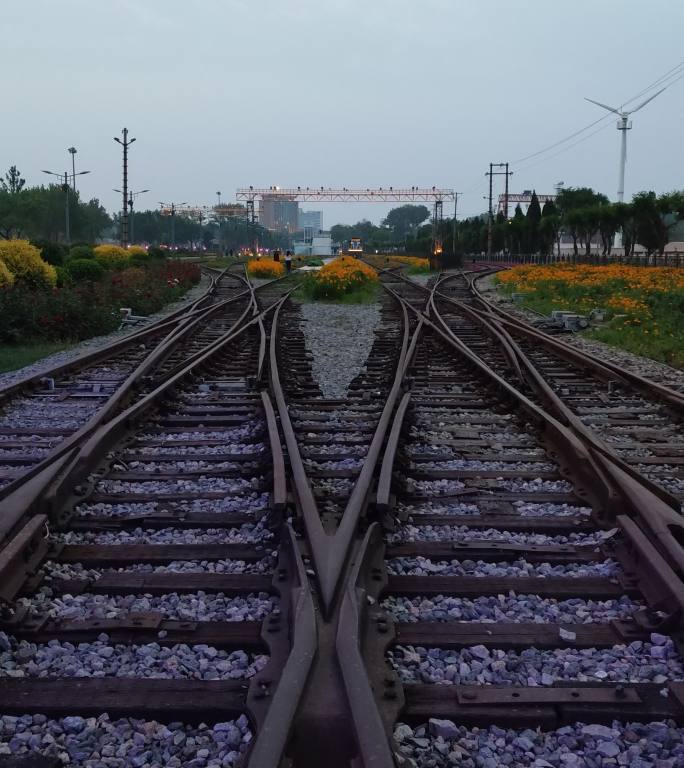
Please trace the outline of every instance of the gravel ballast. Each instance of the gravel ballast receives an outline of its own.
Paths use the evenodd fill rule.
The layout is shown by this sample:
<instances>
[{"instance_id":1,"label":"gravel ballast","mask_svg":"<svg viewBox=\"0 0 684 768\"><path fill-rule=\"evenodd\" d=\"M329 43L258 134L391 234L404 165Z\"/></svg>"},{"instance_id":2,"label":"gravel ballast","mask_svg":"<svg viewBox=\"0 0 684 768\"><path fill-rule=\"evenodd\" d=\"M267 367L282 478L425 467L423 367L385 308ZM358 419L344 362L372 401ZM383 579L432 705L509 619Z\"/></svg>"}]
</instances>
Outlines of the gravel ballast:
<instances>
[{"instance_id":1,"label":"gravel ballast","mask_svg":"<svg viewBox=\"0 0 684 768\"><path fill-rule=\"evenodd\" d=\"M301 306L302 317L307 321L302 324L306 347L312 355L312 372L325 398L344 397L352 381L363 368L374 341L374 334L380 322L381 317L380 304L341 305L322 303L306 303Z\"/></svg>"},{"instance_id":2,"label":"gravel ballast","mask_svg":"<svg viewBox=\"0 0 684 768\"><path fill-rule=\"evenodd\" d=\"M44 715L28 714L17 717L8 715L0 717L0 756L27 757L36 753L48 758L58 759L64 765L80 768L182 768L187 765L196 768L233 768L253 738L247 717L243 714L236 720L207 724L191 725L180 722L165 723L129 718L112 720L106 713L95 719L72 716L50 720Z\"/></svg>"},{"instance_id":3,"label":"gravel ballast","mask_svg":"<svg viewBox=\"0 0 684 768\"><path fill-rule=\"evenodd\" d=\"M503 729L496 726L469 729L448 720L432 719L427 723L413 728L405 723L396 723L394 737L405 762L400 764L405 768L499 768L506 765L515 768L606 768L619 765L634 768L681 768L684 764L684 730L671 721L644 723L621 723L615 720L611 725L576 723L552 731Z\"/></svg>"}]
</instances>

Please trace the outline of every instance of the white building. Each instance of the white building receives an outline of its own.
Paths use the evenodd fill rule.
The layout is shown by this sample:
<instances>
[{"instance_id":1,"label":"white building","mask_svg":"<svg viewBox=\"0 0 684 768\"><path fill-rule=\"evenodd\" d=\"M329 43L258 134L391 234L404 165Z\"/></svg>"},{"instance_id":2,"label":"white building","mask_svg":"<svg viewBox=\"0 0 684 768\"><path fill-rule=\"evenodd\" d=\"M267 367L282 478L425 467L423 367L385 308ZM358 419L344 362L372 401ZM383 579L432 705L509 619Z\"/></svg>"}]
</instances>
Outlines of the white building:
<instances>
[{"instance_id":1,"label":"white building","mask_svg":"<svg viewBox=\"0 0 684 768\"><path fill-rule=\"evenodd\" d=\"M311 227L304 228L304 239L294 242L293 246L295 255L313 256L322 257L329 257L333 255L333 251L332 238L330 232L326 232L319 230L315 230Z\"/></svg>"}]
</instances>

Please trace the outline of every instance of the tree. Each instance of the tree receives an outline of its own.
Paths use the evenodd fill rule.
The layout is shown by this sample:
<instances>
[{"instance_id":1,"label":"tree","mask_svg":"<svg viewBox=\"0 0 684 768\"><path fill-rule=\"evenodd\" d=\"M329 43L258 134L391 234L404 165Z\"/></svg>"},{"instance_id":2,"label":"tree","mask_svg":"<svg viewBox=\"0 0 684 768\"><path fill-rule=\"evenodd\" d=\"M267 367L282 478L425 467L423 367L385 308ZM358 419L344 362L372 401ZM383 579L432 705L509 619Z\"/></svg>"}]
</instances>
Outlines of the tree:
<instances>
[{"instance_id":1,"label":"tree","mask_svg":"<svg viewBox=\"0 0 684 768\"><path fill-rule=\"evenodd\" d=\"M515 209L513 218L509 223L509 227L511 242L511 248L512 252L518 255L524 250L527 236L527 224L525 216L522 211L521 207L518 203Z\"/></svg>"},{"instance_id":2,"label":"tree","mask_svg":"<svg viewBox=\"0 0 684 768\"><path fill-rule=\"evenodd\" d=\"M390 210L386 217L382 222L382 225L390 228L397 239L401 240L409 233L425 221L430 215L429 209L423 205L416 205L408 204Z\"/></svg>"},{"instance_id":3,"label":"tree","mask_svg":"<svg viewBox=\"0 0 684 768\"><path fill-rule=\"evenodd\" d=\"M526 219L528 238L528 243L530 252L536 252L538 249L538 227L542 216L541 209L538 198L535 191L533 191L530 204L526 214Z\"/></svg>"},{"instance_id":4,"label":"tree","mask_svg":"<svg viewBox=\"0 0 684 768\"><path fill-rule=\"evenodd\" d=\"M669 240L670 229L684 216L684 192L675 192L664 194L658 197L652 192L641 192L634 196L632 206L634 220L636 240L645 247L649 255L657 251L659 255L663 254L665 247Z\"/></svg>"},{"instance_id":5,"label":"tree","mask_svg":"<svg viewBox=\"0 0 684 768\"><path fill-rule=\"evenodd\" d=\"M561 215L563 224L568 230L572 236L574 257L578 257L578 238L584 243L586 256L590 254L591 244L591 239L600 227L598 223L599 217L596 208L609 203L608 198L601 193L594 192L591 188L584 187L574 188L570 187L560 191L556 198L556 205Z\"/></svg>"},{"instance_id":6,"label":"tree","mask_svg":"<svg viewBox=\"0 0 684 768\"><path fill-rule=\"evenodd\" d=\"M541 220L538 227L539 249L544 256L547 256L553 252L553 248L557 240L561 222L560 216L556 214L545 215L543 211Z\"/></svg>"},{"instance_id":7,"label":"tree","mask_svg":"<svg viewBox=\"0 0 684 768\"><path fill-rule=\"evenodd\" d=\"M607 204L609 201L607 197L601 193L594 192L592 188L582 187L577 188L569 187L560 191L557 196L555 203L561 215L564 215L571 210L583 208L589 208L596 205Z\"/></svg>"},{"instance_id":8,"label":"tree","mask_svg":"<svg viewBox=\"0 0 684 768\"><path fill-rule=\"evenodd\" d=\"M599 207L599 230L603 246L602 253L605 258L611 253L613 241L616 233L620 227L620 223L615 205L609 204Z\"/></svg>"},{"instance_id":9,"label":"tree","mask_svg":"<svg viewBox=\"0 0 684 768\"><path fill-rule=\"evenodd\" d=\"M16 166L12 165L6 174L4 179L0 178L0 190L11 194L15 194L21 191L25 185L25 180L21 176Z\"/></svg>"},{"instance_id":10,"label":"tree","mask_svg":"<svg viewBox=\"0 0 684 768\"><path fill-rule=\"evenodd\" d=\"M559 239L559 234L562 222L557 208L553 200L547 200L542 209L542 219L539 224L540 240L540 247L544 255L548 255L553 252L553 246Z\"/></svg>"}]
</instances>

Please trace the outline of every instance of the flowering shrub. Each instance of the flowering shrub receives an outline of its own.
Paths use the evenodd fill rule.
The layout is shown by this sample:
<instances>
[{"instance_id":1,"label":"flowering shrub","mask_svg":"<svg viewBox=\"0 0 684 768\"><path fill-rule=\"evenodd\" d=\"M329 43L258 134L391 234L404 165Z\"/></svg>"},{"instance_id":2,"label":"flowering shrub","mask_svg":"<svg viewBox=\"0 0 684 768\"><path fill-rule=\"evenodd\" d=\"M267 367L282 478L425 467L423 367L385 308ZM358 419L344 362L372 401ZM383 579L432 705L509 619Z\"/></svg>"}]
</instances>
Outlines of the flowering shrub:
<instances>
[{"instance_id":1,"label":"flowering shrub","mask_svg":"<svg viewBox=\"0 0 684 768\"><path fill-rule=\"evenodd\" d=\"M199 281L200 269L198 265L174 261L164 261L145 269L131 268L116 272L107 272L99 283L91 281L42 290L36 290L25 284L0 287L0 315L3 319L0 329L0 342L14 343L28 339L57 340L78 340L109 332L117 328L120 322L119 308L132 307L134 314L146 315L157 311L166 304L179 298L186 290Z\"/></svg>"},{"instance_id":2,"label":"flowering shrub","mask_svg":"<svg viewBox=\"0 0 684 768\"><path fill-rule=\"evenodd\" d=\"M128 250L115 245L104 244L94 247L95 258L105 269L120 269L125 267L129 260L129 254Z\"/></svg>"},{"instance_id":3,"label":"flowering shrub","mask_svg":"<svg viewBox=\"0 0 684 768\"><path fill-rule=\"evenodd\" d=\"M260 278L274 278L281 277L286 272L283 263L275 261L271 259L265 259L249 259L247 266L247 272L249 276Z\"/></svg>"},{"instance_id":4,"label":"flowering shrub","mask_svg":"<svg viewBox=\"0 0 684 768\"><path fill-rule=\"evenodd\" d=\"M684 330L680 319L684 311L684 270L664 267L639 267L615 264L602 266L561 264L548 266L522 265L497 274L497 280L505 292L523 292L527 294L526 303L538 311L548 314L553 309L564 309L587 314L594 309L605 309L612 320L609 324L593 331L594 337L644 355L676 365L684 365Z\"/></svg>"},{"instance_id":5,"label":"flowering shrub","mask_svg":"<svg viewBox=\"0 0 684 768\"><path fill-rule=\"evenodd\" d=\"M338 298L357 289L378 281L378 275L374 269L358 259L347 256L341 256L325 265L317 272L307 278L306 292L313 298L332 299Z\"/></svg>"},{"instance_id":6,"label":"flowering shrub","mask_svg":"<svg viewBox=\"0 0 684 768\"><path fill-rule=\"evenodd\" d=\"M14 277L4 262L5 261L0 260L0 287L12 285L14 282Z\"/></svg>"},{"instance_id":7,"label":"flowering shrub","mask_svg":"<svg viewBox=\"0 0 684 768\"><path fill-rule=\"evenodd\" d=\"M65 268L66 271L71 278L76 281L97 281L101 279L105 272L104 267L99 263L93 259L85 258L70 258Z\"/></svg>"},{"instance_id":8,"label":"flowering shrub","mask_svg":"<svg viewBox=\"0 0 684 768\"><path fill-rule=\"evenodd\" d=\"M40 250L26 240L13 239L0 241L0 259L18 282L22 281L36 286L56 284L57 274L55 268L44 261L40 255Z\"/></svg>"}]
</instances>

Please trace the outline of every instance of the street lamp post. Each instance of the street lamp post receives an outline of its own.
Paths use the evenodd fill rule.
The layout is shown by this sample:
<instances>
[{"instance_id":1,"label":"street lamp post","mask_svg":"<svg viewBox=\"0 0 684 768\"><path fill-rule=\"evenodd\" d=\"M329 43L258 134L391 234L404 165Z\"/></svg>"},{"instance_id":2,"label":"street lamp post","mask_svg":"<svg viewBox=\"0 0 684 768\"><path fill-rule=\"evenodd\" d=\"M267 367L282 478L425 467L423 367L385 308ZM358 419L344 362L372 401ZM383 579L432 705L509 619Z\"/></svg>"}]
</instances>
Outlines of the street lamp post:
<instances>
[{"instance_id":1,"label":"street lamp post","mask_svg":"<svg viewBox=\"0 0 684 768\"><path fill-rule=\"evenodd\" d=\"M75 155L77 152L76 148L72 146L72 147L68 148L68 152L72 155L72 174L73 190L74 194L76 193L75 176L76 176L75 167Z\"/></svg>"},{"instance_id":2,"label":"street lamp post","mask_svg":"<svg viewBox=\"0 0 684 768\"><path fill-rule=\"evenodd\" d=\"M66 244L70 246L70 237L69 192L70 187L69 182L70 176L66 170L63 174L45 170L41 171L43 172L56 177L62 180L62 189L65 193L65 236ZM90 171L82 171L77 174L72 174L71 176L90 174Z\"/></svg>"}]
</instances>

